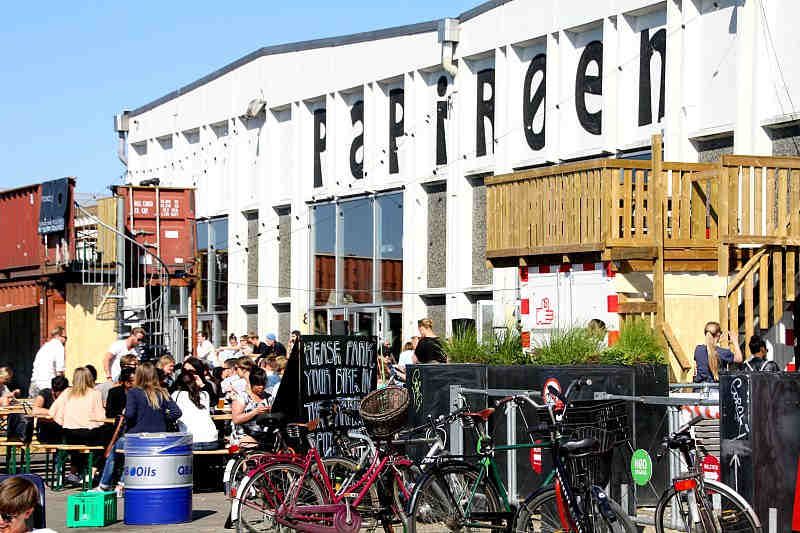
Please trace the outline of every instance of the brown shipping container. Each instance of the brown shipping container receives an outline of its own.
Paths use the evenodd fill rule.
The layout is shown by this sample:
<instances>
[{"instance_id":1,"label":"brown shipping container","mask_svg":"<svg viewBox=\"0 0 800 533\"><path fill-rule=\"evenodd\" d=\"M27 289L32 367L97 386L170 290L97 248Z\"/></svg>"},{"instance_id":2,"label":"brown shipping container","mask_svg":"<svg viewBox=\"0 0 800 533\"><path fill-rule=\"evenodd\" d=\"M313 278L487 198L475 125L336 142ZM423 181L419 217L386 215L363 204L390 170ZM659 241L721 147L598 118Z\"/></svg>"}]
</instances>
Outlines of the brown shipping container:
<instances>
[{"instance_id":1,"label":"brown shipping container","mask_svg":"<svg viewBox=\"0 0 800 533\"><path fill-rule=\"evenodd\" d=\"M190 188L143 187L135 186L119 186L116 191L118 195L124 198L125 224L127 231L134 235L138 242L148 245L148 249L160 257L171 273L178 271L190 271L194 267L196 250L194 189Z\"/></svg>"},{"instance_id":2,"label":"brown shipping container","mask_svg":"<svg viewBox=\"0 0 800 533\"><path fill-rule=\"evenodd\" d=\"M20 276L26 272L36 274L41 269L40 273L47 273L48 267L63 266L67 260L74 258L74 210L72 206L74 195L75 180L70 178L67 205L66 233L56 233L45 236L38 233L40 216L41 196L41 183L8 190L0 191L0 233L5 244L3 251L0 255L0 271L19 271Z\"/></svg>"}]
</instances>

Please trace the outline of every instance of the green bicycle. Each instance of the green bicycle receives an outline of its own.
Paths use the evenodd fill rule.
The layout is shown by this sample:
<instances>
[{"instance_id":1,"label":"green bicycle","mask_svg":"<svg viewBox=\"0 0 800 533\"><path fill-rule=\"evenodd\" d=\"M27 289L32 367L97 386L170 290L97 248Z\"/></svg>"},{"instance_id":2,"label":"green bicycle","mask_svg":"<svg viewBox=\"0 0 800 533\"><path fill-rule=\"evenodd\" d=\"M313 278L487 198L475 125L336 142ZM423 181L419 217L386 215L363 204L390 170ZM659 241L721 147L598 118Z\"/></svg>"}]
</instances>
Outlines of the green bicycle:
<instances>
[{"instance_id":1,"label":"green bicycle","mask_svg":"<svg viewBox=\"0 0 800 533\"><path fill-rule=\"evenodd\" d=\"M603 476L595 472L602 456L608 464L609 440L602 429L587 428L576 441L561 436L565 411L559 421L551 405L547 405L551 421L529 429L532 441L537 433L549 437L544 441L494 446L484 427L496 408L489 408L475 412L464 411L459 415L464 426L475 426L478 434L478 465L452 456L437 458L416 485L408 507L408 533L450 531L469 532L486 530L512 532L553 532L557 531L635 533L636 529L625 513L594 482ZM552 451L554 467L539 487L517 508L511 504L494 457L495 452L548 447ZM505 397L497 402L497 408L513 402L520 406L527 404L537 408L545 407L534 402L528 395ZM589 380L574 380L564 396L552 390L569 407L571 397Z\"/></svg>"}]
</instances>

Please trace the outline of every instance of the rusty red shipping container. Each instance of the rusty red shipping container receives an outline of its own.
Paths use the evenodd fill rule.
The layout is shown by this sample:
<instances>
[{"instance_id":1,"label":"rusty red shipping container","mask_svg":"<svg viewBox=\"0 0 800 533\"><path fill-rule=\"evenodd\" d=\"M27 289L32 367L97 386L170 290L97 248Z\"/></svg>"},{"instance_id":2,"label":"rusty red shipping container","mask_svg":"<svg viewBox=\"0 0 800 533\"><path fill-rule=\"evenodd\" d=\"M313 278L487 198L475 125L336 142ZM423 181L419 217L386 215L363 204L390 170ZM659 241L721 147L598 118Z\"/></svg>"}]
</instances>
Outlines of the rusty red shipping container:
<instances>
[{"instance_id":1,"label":"rusty red shipping container","mask_svg":"<svg viewBox=\"0 0 800 533\"><path fill-rule=\"evenodd\" d=\"M0 233L5 244L0 255L0 271L4 271L12 277L41 274L56 273L74 257L75 244L74 239L74 212L73 205L75 180L69 177L67 189L66 208L65 231L43 235L39 234L42 183L0 191Z\"/></svg>"},{"instance_id":2,"label":"rusty red shipping container","mask_svg":"<svg viewBox=\"0 0 800 533\"><path fill-rule=\"evenodd\" d=\"M182 271L193 272L196 250L194 188L183 188L128 186L118 186L115 193L124 199L125 226L138 242L145 245L161 259L171 273Z\"/></svg>"}]
</instances>

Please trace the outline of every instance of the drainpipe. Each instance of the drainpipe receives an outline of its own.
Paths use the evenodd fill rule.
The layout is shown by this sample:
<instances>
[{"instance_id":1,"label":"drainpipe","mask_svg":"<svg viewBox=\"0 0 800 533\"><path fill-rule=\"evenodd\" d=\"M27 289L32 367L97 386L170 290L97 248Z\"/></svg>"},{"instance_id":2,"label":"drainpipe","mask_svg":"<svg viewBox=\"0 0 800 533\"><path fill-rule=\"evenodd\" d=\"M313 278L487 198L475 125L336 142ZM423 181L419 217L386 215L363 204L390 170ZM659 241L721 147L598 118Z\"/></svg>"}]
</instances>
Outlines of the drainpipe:
<instances>
[{"instance_id":1,"label":"drainpipe","mask_svg":"<svg viewBox=\"0 0 800 533\"><path fill-rule=\"evenodd\" d=\"M442 44L442 58L441 62L442 68L454 78L456 77L458 70L454 62L453 58L456 45L459 39L459 23L458 19L449 18L445 18L439 21L438 34L438 39Z\"/></svg>"},{"instance_id":2,"label":"drainpipe","mask_svg":"<svg viewBox=\"0 0 800 533\"><path fill-rule=\"evenodd\" d=\"M129 131L129 119L130 111L126 110L119 114L115 115L114 120L114 128L118 135L118 158L127 168L128 161L126 147L127 134Z\"/></svg>"}]
</instances>

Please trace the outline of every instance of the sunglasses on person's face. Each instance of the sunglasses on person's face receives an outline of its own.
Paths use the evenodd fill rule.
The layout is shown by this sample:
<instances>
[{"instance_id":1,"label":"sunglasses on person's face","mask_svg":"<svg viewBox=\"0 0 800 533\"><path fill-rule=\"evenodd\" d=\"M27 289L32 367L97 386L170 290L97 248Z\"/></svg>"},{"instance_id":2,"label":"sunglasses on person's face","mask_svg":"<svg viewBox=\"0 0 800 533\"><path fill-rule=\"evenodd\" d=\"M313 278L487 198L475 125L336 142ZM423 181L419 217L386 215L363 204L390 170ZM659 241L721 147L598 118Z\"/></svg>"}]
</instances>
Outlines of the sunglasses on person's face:
<instances>
[{"instance_id":1,"label":"sunglasses on person's face","mask_svg":"<svg viewBox=\"0 0 800 533\"><path fill-rule=\"evenodd\" d=\"M5 513L0 512L0 528L4 528L8 526L18 515L15 514Z\"/></svg>"}]
</instances>

